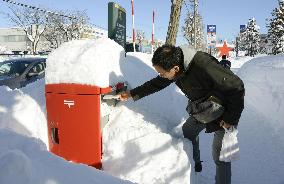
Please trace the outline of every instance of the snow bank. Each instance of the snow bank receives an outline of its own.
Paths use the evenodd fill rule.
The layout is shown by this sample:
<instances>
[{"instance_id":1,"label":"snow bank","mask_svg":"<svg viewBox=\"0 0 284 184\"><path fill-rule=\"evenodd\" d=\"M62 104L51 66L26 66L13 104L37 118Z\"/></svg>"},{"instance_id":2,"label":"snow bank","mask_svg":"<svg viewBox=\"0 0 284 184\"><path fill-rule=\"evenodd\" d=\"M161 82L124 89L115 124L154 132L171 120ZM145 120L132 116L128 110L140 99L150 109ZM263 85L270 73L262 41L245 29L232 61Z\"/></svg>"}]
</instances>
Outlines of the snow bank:
<instances>
[{"instance_id":1,"label":"snow bank","mask_svg":"<svg viewBox=\"0 0 284 184\"><path fill-rule=\"evenodd\" d=\"M243 65L243 67L239 70L238 74L244 81L246 89L246 95L250 98L246 98L246 102L253 106L255 108L262 114L273 121L283 121L284 117L284 83L283 79L284 75L284 59L283 55L278 55L276 56L268 56L256 58L251 60ZM281 129L283 130L284 126L282 124Z\"/></svg>"},{"instance_id":2,"label":"snow bank","mask_svg":"<svg viewBox=\"0 0 284 184\"><path fill-rule=\"evenodd\" d=\"M46 113L45 106L44 85L44 81L43 79L28 85L20 90L17 89L13 90L5 86L1 86L0 89L1 98L0 99L0 128L6 128L14 131L20 134L37 138L41 139L48 146L47 129Z\"/></svg>"},{"instance_id":3,"label":"snow bank","mask_svg":"<svg viewBox=\"0 0 284 184\"><path fill-rule=\"evenodd\" d=\"M123 80L119 65L124 59L124 51L122 47L114 41L107 38L103 38L96 40L77 40L69 42L63 44L57 49L52 52L49 56L47 60L46 77L46 84L71 83L94 85L102 87L107 87L115 84Z\"/></svg>"},{"instance_id":4,"label":"snow bank","mask_svg":"<svg viewBox=\"0 0 284 184\"><path fill-rule=\"evenodd\" d=\"M241 68L243 64L252 59L252 57L246 56L242 57L240 57L230 58L229 59L231 62L231 68L233 69L237 68L237 69Z\"/></svg>"},{"instance_id":5,"label":"snow bank","mask_svg":"<svg viewBox=\"0 0 284 184\"><path fill-rule=\"evenodd\" d=\"M0 129L0 183L7 184L47 184L58 184L62 183L75 184L81 183L88 184L116 184L131 183L126 181L125 181L112 177L101 171L85 165L79 164L74 164L54 155L47 151L44 144L38 139L27 137L5 129Z\"/></svg>"},{"instance_id":6,"label":"snow bank","mask_svg":"<svg viewBox=\"0 0 284 184\"><path fill-rule=\"evenodd\" d=\"M188 183L190 179L190 163L187 155L184 149L183 139L174 138L168 133L162 133L159 127L164 121L159 117L155 117L156 121L151 121L135 110L131 110L123 106L121 106L113 111L110 117L110 122L104 130L103 135L104 144L103 145L104 150L103 165L104 170L109 173L120 178L143 184L152 183Z\"/></svg>"}]
</instances>

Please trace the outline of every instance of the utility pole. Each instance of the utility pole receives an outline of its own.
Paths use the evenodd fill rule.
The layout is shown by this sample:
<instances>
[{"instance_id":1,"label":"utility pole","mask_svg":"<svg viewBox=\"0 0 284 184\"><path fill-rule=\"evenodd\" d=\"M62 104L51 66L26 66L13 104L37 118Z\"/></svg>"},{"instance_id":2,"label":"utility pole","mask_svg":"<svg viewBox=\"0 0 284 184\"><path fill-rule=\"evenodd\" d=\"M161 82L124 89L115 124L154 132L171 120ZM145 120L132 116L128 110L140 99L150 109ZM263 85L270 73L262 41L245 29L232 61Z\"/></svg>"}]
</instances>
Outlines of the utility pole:
<instances>
[{"instance_id":1,"label":"utility pole","mask_svg":"<svg viewBox=\"0 0 284 184\"><path fill-rule=\"evenodd\" d=\"M167 34L166 40L166 44L174 45L176 44L176 40L179 24L180 15L181 9L183 2L183 0L171 0L172 4L171 7L171 11L169 24Z\"/></svg>"},{"instance_id":2,"label":"utility pole","mask_svg":"<svg viewBox=\"0 0 284 184\"><path fill-rule=\"evenodd\" d=\"M132 10L132 30L133 28L132 32L133 31L132 35L133 39L133 51L136 52L135 47L136 43L135 45L136 41L136 37L134 25L134 0L131 0Z\"/></svg>"},{"instance_id":3,"label":"utility pole","mask_svg":"<svg viewBox=\"0 0 284 184\"><path fill-rule=\"evenodd\" d=\"M235 43L236 41L235 45L236 57L238 57L239 45L239 38L240 37L236 36L236 40Z\"/></svg>"}]
</instances>

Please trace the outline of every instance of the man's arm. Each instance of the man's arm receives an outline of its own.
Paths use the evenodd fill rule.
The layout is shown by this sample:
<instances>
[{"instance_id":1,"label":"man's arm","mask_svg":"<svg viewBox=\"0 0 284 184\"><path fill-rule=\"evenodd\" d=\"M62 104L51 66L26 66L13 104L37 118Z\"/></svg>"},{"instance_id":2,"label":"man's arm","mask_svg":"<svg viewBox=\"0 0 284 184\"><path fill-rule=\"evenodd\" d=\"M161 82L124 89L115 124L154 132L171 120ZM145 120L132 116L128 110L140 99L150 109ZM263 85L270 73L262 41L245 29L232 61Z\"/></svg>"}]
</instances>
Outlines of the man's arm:
<instances>
[{"instance_id":1,"label":"man's arm","mask_svg":"<svg viewBox=\"0 0 284 184\"><path fill-rule=\"evenodd\" d=\"M135 88L131 90L130 89L130 94L134 101L138 100L144 97L154 93L161 90L170 85L173 81L168 79L158 76L146 82L142 85Z\"/></svg>"}]
</instances>

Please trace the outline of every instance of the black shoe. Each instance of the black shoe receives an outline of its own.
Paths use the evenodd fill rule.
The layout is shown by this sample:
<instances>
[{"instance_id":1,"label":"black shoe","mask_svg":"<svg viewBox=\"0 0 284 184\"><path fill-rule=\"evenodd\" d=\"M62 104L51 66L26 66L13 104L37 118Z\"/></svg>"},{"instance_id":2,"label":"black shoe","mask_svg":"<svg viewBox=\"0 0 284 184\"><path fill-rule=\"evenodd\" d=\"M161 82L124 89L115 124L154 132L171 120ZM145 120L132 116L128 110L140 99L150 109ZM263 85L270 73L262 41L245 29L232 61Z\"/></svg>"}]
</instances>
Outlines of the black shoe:
<instances>
[{"instance_id":1,"label":"black shoe","mask_svg":"<svg viewBox=\"0 0 284 184\"><path fill-rule=\"evenodd\" d=\"M202 163L201 165L202 161L198 161L200 162L196 162L195 165L195 172L201 172L202 170Z\"/></svg>"}]
</instances>

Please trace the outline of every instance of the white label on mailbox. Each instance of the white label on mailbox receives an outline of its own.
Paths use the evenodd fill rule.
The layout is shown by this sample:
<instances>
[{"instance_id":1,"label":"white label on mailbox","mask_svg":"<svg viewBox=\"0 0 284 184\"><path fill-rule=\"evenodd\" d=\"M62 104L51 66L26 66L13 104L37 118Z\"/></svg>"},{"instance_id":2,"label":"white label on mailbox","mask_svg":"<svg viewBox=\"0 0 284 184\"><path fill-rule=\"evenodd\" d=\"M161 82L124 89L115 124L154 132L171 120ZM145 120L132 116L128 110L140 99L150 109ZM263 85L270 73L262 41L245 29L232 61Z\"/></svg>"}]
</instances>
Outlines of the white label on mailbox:
<instances>
[{"instance_id":1,"label":"white label on mailbox","mask_svg":"<svg viewBox=\"0 0 284 184\"><path fill-rule=\"evenodd\" d=\"M64 104L68 106L70 109L71 107L71 106L75 105L75 104L74 100L64 100Z\"/></svg>"}]
</instances>

